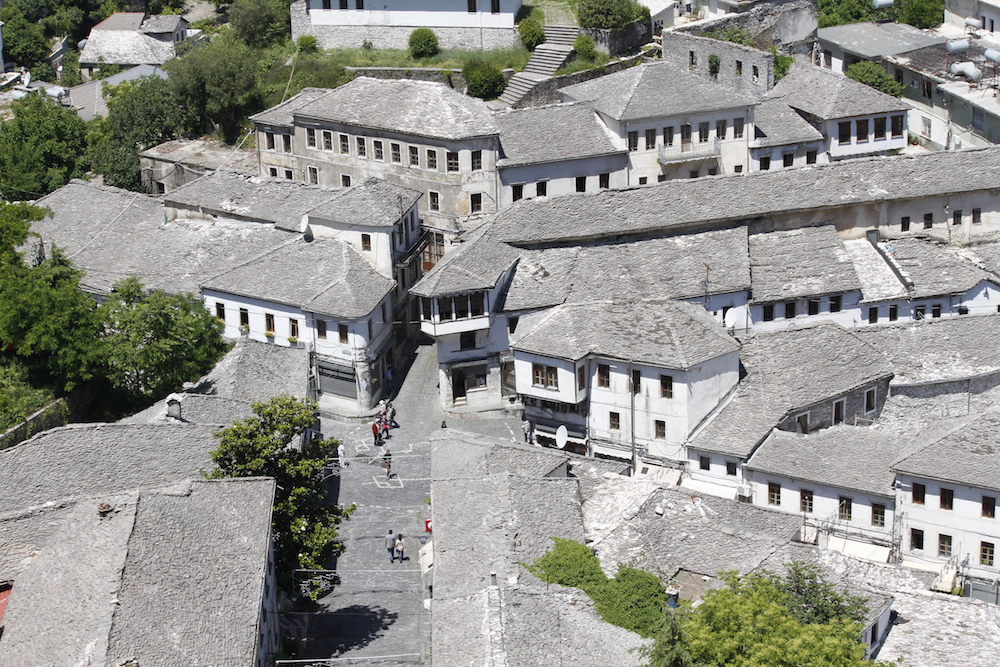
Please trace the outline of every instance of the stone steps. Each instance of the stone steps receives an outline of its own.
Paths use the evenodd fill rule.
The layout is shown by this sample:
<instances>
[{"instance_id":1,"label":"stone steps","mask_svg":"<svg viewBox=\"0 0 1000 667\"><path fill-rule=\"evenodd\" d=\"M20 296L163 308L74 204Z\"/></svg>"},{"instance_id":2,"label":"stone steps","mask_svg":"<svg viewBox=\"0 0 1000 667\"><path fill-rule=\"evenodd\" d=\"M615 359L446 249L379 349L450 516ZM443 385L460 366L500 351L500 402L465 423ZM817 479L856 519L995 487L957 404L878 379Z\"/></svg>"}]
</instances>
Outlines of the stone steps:
<instances>
[{"instance_id":1,"label":"stone steps","mask_svg":"<svg viewBox=\"0 0 1000 667\"><path fill-rule=\"evenodd\" d=\"M525 96L538 81L551 77L572 55L574 41L580 30L574 26L550 25L545 27L546 42L537 47L525 67L524 71L516 74L511 78L499 99L512 106Z\"/></svg>"}]
</instances>

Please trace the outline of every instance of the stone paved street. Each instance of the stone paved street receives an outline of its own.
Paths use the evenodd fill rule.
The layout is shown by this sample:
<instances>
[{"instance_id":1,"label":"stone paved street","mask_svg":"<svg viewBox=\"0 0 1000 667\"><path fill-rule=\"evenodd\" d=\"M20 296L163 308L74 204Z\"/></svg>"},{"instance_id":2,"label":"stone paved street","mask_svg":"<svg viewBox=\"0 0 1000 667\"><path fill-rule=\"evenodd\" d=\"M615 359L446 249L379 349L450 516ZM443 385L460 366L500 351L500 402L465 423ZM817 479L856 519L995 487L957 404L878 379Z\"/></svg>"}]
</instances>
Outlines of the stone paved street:
<instances>
[{"instance_id":1,"label":"stone paved street","mask_svg":"<svg viewBox=\"0 0 1000 667\"><path fill-rule=\"evenodd\" d=\"M418 551L425 537L424 520L431 517L429 433L440 428L445 417L438 404L436 348L422 345L394 403L400 428L391 430L387 446L392 452L392 478L387 479L380 459L384 448L374 446L369 423L351 424L323 418L323 435L344 440L349 462L339 481L339 503L358 505L350 520L340 528L347 550L335 566L342 583L321 601L323 613L293 616L291 622L301 628L305 638L299 657L316 658L341 657L334 664L410 664L429 662L429 614L422 605L428 590L419 570ZM449 421L449 427L511 439L520 433L517 420L462 420ZM407 546L405 562L390 563L383 542L389 528L404 535Z\"/></svg>"}]
</instances>

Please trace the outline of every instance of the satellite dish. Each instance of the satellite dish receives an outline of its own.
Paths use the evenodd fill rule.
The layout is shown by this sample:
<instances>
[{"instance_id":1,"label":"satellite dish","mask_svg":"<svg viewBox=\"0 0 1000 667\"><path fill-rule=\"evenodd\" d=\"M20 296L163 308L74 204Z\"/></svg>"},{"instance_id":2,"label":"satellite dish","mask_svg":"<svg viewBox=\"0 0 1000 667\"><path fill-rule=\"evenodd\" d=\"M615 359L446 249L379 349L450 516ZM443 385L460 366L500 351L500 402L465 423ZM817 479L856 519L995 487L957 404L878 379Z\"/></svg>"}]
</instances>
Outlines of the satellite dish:
<instances>
[{"instance_id":1,"label":"satellite dish","mask_svg":"<svg viewBox=\"0 0 1000 667\"><path fill-rule=\"evenodd\" d=\"M560 425L556 430L555 436L556 445L559 449L563 449L566 445L568 440L568 431L566 425Z\"/></svg>"}]
</instances>

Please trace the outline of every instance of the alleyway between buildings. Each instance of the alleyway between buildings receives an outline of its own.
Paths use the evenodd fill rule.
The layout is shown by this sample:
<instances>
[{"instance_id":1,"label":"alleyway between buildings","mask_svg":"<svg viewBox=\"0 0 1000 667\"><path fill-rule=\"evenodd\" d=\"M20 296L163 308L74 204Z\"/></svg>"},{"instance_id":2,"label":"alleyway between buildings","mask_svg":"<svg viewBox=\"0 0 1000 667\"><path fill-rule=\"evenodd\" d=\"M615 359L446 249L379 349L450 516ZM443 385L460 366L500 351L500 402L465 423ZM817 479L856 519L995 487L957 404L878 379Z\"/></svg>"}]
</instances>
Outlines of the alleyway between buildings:
<instances>
[{"instance_id":1,"label":"alleyway between buildings","mask_svg":"<svg viewBox=\"0 0 1000 667\"><path fill-rule=\"evenodd\" d=\"M370 422L345 423L323 416L323 435L344 441L349 465L340 476L338 502L346 506L356 502L357 510L339 531L347 549L334 566L342 582L320 601L322 610L317 613L288 615L285 620L303 639L298 658L335 659L330 665L410 665L430 662L430 614L424 607L430 581L421 577L418 551L428 537L424 522L432 516L430 501L430 454L429 435L448 419L439 407L437 354L435 346L420 346L414 362L394 402L400 428L391 430L386 447L374 447ZM514 440L521 434L518 420L463 420L448 421L449 427ZM406 544L405 561L390 563L383 541L388 530L403 534ZM393 477L387 478L380 462L385 448L391 449ZM331 479L334 490L338 480Z\"/></svg>"}]
</instances>

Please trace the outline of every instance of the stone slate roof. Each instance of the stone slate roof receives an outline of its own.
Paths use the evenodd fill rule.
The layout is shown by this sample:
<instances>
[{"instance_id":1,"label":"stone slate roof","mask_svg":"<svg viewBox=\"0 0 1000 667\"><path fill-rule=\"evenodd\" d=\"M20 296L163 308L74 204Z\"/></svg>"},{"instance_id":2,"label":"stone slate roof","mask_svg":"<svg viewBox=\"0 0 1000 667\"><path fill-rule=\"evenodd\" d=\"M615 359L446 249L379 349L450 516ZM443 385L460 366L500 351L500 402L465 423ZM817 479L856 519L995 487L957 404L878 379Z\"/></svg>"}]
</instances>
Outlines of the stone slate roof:
<instances>
[{"instance_id":1,"label":"stone slate roof","mask_svg":"<svg viewBox=\"0 0 1000 667\"><path fill-rule=\"evenodd\" d=\"M482 100L462 94L441 83L407 80L393 80L358 77L348 83L327 92L292 111L294 117L447 140L494 136L498 132L492 113ZM251 118L259 122L269 122L262 117L273 110L268 110Z\"/></svg>"},{"instance_id":2,"label":"stone slate roof","mask_svg":"<svg viewBox=\"0 0 1000 667\"><path fill-rule=\"evenodd\" d=\"M902 238L879 243L889 258L899 269L905 278L910 281L910 298L923 298L963 293L991 277L970 262L961 258L946 248L934 242L916 238Z\"/></svg>"},{"instance_id":3,"label":"stone slate roof","mask_svg":"<svg viewBox=\"0 0 1000 667\"><path fill-rule=\"evenodd\" d=\"M375 309L388 293L395 289L395 281L381 274L353 247L339 240L318 238L310 242L300 238L296 239L205 281L201 287L234 295L289 305L307 311L348 319L364 318Z\"/></svg>"},{"instance_id":4,"label":"stone slate roof","mask_svg":"<svg viewBox=\"0 0 1000 667\"><path fill-rule=\"evenodd\" d=\"M200 469L210 469L213 465L208 453L219 444L213 434L217 427L182 424L76 424L46 431L0 453L0 514L65 498L112 493L121 490L160 485L179 479L200 477Z\"/></svg>"},{"instance_id":5,"label":"stone slate roof","mask_svg":"<svg viewBox=\"0 0 1000 667\"><path fill-rule=\"evenodd\" d=\"M235 420L249 417L253 415L250 403L217 396L187 393L171 394L171 395L155 403L142 411L120 420L119 423L139 424L146 423L169 423L177 421L167 415L168 408L167 401L173 398L180 400L182 411L181 420L186 423L225 426L231 425Z\"/></svg>"},{"instance_id":6,"label":"stone slate roof","mask_svg":"<svg viewBox=\"0 0 1000 667\"><path fill-rule=\"evenodd\" d=\"M309 353L306 349L267 344L243 338L189 391L248 403L267 400L275 395L286 394L301 398L309 395L309 376L310 370Z\"/></svg>"},{"instance_id":7,"label":"stone slate roof","mask_svg":"<svg viewBox=\"0 0 1000 667\"><path fill-rule=\"evenodd\" d=\"M140 28L145 17L144 12L117 12L112 14L95 26L95 29L108 30L135 31Z\"/></svg>"},{"instance_id":8,"label":"stone slate roof","mask_svg":"<svg viewBox=\"0 0 1000 667\"><path fill-rule=\"evenodd\" d=\"M881 352L867 343L854 330L847 330L835 324L824 323L814 327L761 333L742 339L743 347L741 357L746 374L732 398L695 436L689 447L695 450L713 452L739 457L749 456L779 422L790 412L836 397L891 376L892 368Z\"/></svg>"},{"instance_id":9,"label":"stone slate roof","mask_svg":"<svg viewBox=\"0 0 1000 667\"><path fill-rule=\"evenodd\" d=\"M619 526L594 545L605 571L614 571L621 565L662 573L672 578L680 569L715 578L722 570L750 571L766 558L776 547L788 543L797 533L801 525L800 517L716 497L696 495L684 488L670 490L661 489L653 493L637 512L624 518ZM682 590L682 597L691 598Z\"/></svg>"},{"instance_id":10,"label":"stone slate roof","mask_svg":"<svg viewBox=\"0 0 1000 667\"><path fill-rule=\"evenodd\" d=\"M570 457L561 451L497 440L450 428L431 435L432 455L431 475L434 480L483 477L503 473L532 478L546 477L566 465Z\"/></svg>"},{"instance_id":11,"label":"stone slate roof","mask_svg":"<svg viewBox=\"0 0 1000 667\"><path fill-rule=\"evenodd\" d=\"M156 34L173 33L182 22L186 25L187 21L182 16L176 15L152 15L145 19L140 27L141 32L148 34Z\"/></svg>"},{"instance_id":12,"label":"stone slate roof","mask_svg":"<svg viewBox=\"0 0 1000 667\"><path fill-rule=\"evenodd\" d=\"M513 311L598 299L611 299L626 296L633 299L664 297L682 299L747 290L750 286L750 262L747 247L747 227L742 227L621 243L579 246L565 246L533 250L519 250L520 257L503 308Z\"/></svg>"},{"instance_id":13,"label":"stone slate roof","mask_svg":"<svg viewBox=\"0 0 1000 667\"><path fill-rule=\"evenodd\" d=\"M724 84L681 69L670 63L642 64L641 65L564 88L560 91L567 100L587 103L599 112L619 121L635 120L695 114L708 111L731 109L753 105L758 99L748 91L731 88Z\"/></svg>"},{"instance_id":14,"label":"stone slate roof","mask_svg":"<svg viewBox=\"0 0 1000 667\"><path fill-rule=\"evenodd\" d=\"M819 28L816 35L819 40L833 44L865 58L874 60L880 57L901 53L917 48L947 41L945 37L901 23L891 22L867 22Z\"/></svg>"},{"instance_id":15,"label":"stone slate roof","mask_svg":"<svg viewBox=\"0 0 1000 667\"><path fill-rule=\"evenodd\" d=\"M896 461L892 467L898 472L920 477L993 490L1000 490L1000 446L997 442L997 433L1000 428L1000 411L992 410L979 414L971 415L933 425L917 436L913 444L922 446L916 451Z\"/></svg>"},{"instance_id":16,"label":"stone slate roof","mask_svg":"<svg viewBox=\"0 0 1000 667\"><path fill-rule=\"evenodd\" d=\"M881 351L891 362L894 374L892 385L902 385L962 379L1000 371L1000 317L994 315L966 316L924 320L900 325L858 328L858 336Z\"/></svg>"},{"instance_id":17,"label":"stone slate roof","mask_svg":"<svg viewBox=\"0 0 1000 667\"><path fill-rule=\"evenodd\" d=\"M33 230L41 235L47 248L52 242L64 249L74 264L86 273L82 281L83 288L96 293L108 293L114 283L131 275L139 275L149 289L161 289L170 293L198 293L202 280L261 254L262 250L288 241L290 235L267 226L233 222L165 220L161 204L154 198L130 191L73 180L67 185L39 200L37 205L49 208L54 215L31 225Z\"/></svg>"},{"instance_id":18,"label":"stone slate roof","mask_svg":"<svg viewBox=\"0 0 1000 667\"><path fill-rule=\"evenodd\" d=\"M172 42L163 42L142 32L117 29L105 29L98 26L91 30L86 44L80 54L81 65L100 67L101 64L130 65L140 65L144 64L161 65L175 56L174 48Z\"/></svg>"},{"instance_id":19,"label":"stone slate roof","mask_svg":"<svg viewBox=\"0 0 1000 667\"><path fill-rule=\"evenodd\" d=\"M594 111L588 105L570 104L502 111L496 114L495 119L500 135L500 156L496 164L499 168L554 162L559 162L605 155L618 154L625 155L627 151L618 147L613 136Z\"/></svg>"},{"instance_id":20,"label":"stone slate roof","mask_svg":"<svg viewBox=\"0 0 1000 667\"><path fill-rule=\"evenodd\" d=\"M108 113L107 105L102 92L104 86L114 86L126 81L132 81L144 76L154 76L163 79L167 79L167 72L160 67L153 65L139 65L100 80L90 81L70 88L68 96L64 101L76 110L78 116L84 120L91 120L97 117L105 117Z\"/></svg>"},{"instance_id":21,"label":"stone slate roof","mask_svg":"<svg viewBox=\"0 0 1000 667\"><path fill-rule=\"evenodd\" d=\"M810 142L818 142L823 140L823 135L780 97L768 97L754 108L754 121L755 137L750 143L750 148L761 148L791 145Z\"/></svg>"},{"instance_id":22,"label":"stone slate roof","mask_svg":"<svg viewBox=\"0 0 1000 667\"><path fill-rule=\"evenodd\" d=\"M715 222L720 227L726 222L739 225L748 219L792 212L837 209L860 204L925 198L948 194L992 190L997 186L994 174L1000 171L1000 148L934 152L921 155L851 159L809 168L779 170L697 179L682 179L656 185L543 199L523 199L495 216L498 239L525 245L608 236L674 231Z\"/></svg>"},{"instance_id":23,"label":"stone slate roof","mask_svg":"<svg viewBox=\"0 0 1000 667\"><path fill-rule=\"evenodd\" d=\"M422 195L419 191L375 178L371 178L353 187L336 191L335 196L307 211L308 216L321 218L336 223L346 225L381 227L393 227Z\"/></svg>"},{"instance_id":24,"label":"stone slate roof","mask_svg":"<svg viewBox=\"0 0 1000 667\"><path fill-rule=\"evenodd\" d=\"M562 305L522 317L510 343L513 350L578 361L589 355L625 360L667 368L686 370L700 363L739 350L740 346L701 306L682 302L663 300L644 300L624 302L596 302Z\"/></svg>"},{"instance_id":25,"label":"stone slate roof","mask_svg":"<svg viewBox=\"0 0 1000 667\"><path fill-rule=\"evenodd\" d=\"M889 466L900 456L908 451L909 441L894 434L871 428L841 425L806 434L774 430L748 460L746 467L754 471L887 497L894 497L893 483L895 476Z\"/></svg>"},{"instance_id":26,"label":"stone slate roof","mask_svg":"<svg viewBox=\"0 0 1000 667\"><path fill-rule=\"evenodd\" d=\"M422 277L410 290L411 294L424 297L433 297L464 292L486 290L495 287L501 279L517 260L519 256L516 250L498 240L490 222L473 233L464 245L446 254L429 273Z\"/></svg>"},{"instance_id":27,"label":"stone slate roof","mask_svg":"<svg viewBox=\"0 0 1000 667\"><path fill-rule=\"evenodd\" d=\"M322 88L306 87L297 94L285 101L260 113L254 115L249 118L257 123L275 126L292 126L294 122L294 112L328 93L329 89Z\"/></svg>"},{"instance_id":28,"label":"stone slate roof","mask_svg":"<svg viewBox=\"0 0 1000 667\"><path fill-rule=\"evenodd\" d=\"M771 91L770 96L782 98L785 103L794 108L824 120L828 120L902 111L910 109L906 102L842 75L820 67L802 63L793 67L787 75L779 81Z\"/></svg>"},{"instance_id":29,"label":"stone slate roof","mask_svg":"<svg viewBox=\"0 0 1000 667\"><path fill-rule=\"evenodd\" d=\"M879 251L867 238L844 240L843 245L852 262L861 287L862 297L862 302L871 302L894 299L906 299L910 293Z\"/></svg>"},{"instance_id":30,"label":"stone slate roof","mask_svg":"<svg viewBox=\"0 0 1000 667\"><path fill-rule=\"evenodd\" d=\"M274 481L268 478L192 482L185 493L141 493L135 516L135 527L129 540L117 605L108 640L108 663L137 656L150 664L209 664L219 666L245 667L256 657L256 643L270 539L270 528ZM192 584L204 589L193 595Z\"/></svg>"},{"instance_id":31,"label":"stone slate roof","mask_svg":"<svg viewBox=\"0 0 1000 667\"><path fill-rule=\"evenodd\" d=\"M750 268L754 303L771 303L805 297L842 293L859 290L861 286L850 258L833 224L820 226L751 234L749 240Z\"/></svg>"},{"instance_id":32,"label":"stone slate roof","mask_svg":"<svg viewBox=\"0 0 1000 667\"><path fill-rule=\"evenodd\" d=\"M250 175L259 174L259 164L256 150L236 149L213 139L175 139L155 146L142 152L139 156L210 170L219 169L237 171Z\"/></svg>"}]
</instances>

